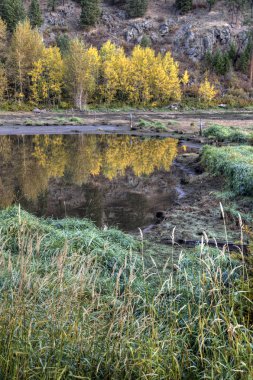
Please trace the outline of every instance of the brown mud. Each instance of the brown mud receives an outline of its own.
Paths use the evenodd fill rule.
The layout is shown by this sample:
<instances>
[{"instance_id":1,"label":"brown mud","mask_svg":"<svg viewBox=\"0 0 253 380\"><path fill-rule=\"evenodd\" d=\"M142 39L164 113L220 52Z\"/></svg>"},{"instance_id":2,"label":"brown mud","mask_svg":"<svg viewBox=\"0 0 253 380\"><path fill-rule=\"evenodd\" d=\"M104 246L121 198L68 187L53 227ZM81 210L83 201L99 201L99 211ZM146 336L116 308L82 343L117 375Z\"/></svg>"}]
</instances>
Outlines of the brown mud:
<instances>
[{"instance_id":1,"label":"brown mud","mask_svg":"<svg viewBox=\"0 0 253 380\"><path fill-rule=\"evenodd\" d=\"M177 198L166 209L157 211L157 220L153 225L147 226L143 229L144 237L150 241L170 245L174 244L178 248L182 247L191 248L203 241L211 246L221 246L226 244L234 250L236 246L241 246L241 230L239 226L239 218L233 217L225 211L226 201L222 206L223 211L221 209L220 200L217 198L216 193L225 189L226 185L224 179L220 177L214 177L203 171L200 163L199 154L193 153L187 153L178 156L172 168L179 179ZM245 235L244 247L246 250L248 242ZM244 201L244 209L250 204ZM222 217L224 212L225 219Z\"/></svg>"}]
</instances>

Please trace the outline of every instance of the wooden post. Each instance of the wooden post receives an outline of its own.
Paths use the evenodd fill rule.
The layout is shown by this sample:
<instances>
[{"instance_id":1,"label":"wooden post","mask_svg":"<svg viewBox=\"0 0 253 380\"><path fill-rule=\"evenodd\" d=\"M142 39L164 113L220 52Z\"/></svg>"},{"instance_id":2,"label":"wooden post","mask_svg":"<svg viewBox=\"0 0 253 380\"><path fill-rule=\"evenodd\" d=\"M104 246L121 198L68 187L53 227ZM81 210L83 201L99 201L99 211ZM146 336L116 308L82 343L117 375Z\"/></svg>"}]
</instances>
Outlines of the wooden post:
<instances>
[{"instance_id":1,"label":"wooden post","mask_svg":"<svg viewBox=\"0 0 253 380\"><path fill-rule=\"evenodd\" d=\"M133 117L131 112L130 117L130 128L132 131L133 125Z\"/></svg>"},{"instance_id":2,"label":"wooden post","mask_svg":"<svg viewBox=\"0 0 253 380\"><path fill-rule=\"evenodd\" d=\"M199 130L199 135L202 136L203 134L203 128L202 119L200 119Z\"/></svg>"}]
</instances>

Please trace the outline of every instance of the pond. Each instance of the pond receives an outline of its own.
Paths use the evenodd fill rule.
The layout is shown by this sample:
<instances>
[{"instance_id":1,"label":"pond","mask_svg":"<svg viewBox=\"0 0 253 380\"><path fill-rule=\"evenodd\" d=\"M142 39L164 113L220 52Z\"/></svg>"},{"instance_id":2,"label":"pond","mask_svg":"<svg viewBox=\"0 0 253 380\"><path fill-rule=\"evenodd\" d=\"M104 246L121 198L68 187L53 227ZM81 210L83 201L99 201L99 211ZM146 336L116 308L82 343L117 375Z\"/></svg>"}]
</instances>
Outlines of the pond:
<instances>
[{"instance_id":1,"label":"pond","mask_svg":"<svg viewBox=\"0 0 253 380\"><path fill-rule=\"evenodd\" d=\"M116 226L126 231L132 231L153 223L157 212L166 209L172 201L183 194L178 194L178 179L173 170L173 162L181 148L177 139L167 138L147 138L122 135L36 135L32 136L0 136L0 207L4 208L14 204L19 204L25 209L39 216L59 218L66 217L87 217L91 219L99 226Z\"/></svg>"}]
</instances>

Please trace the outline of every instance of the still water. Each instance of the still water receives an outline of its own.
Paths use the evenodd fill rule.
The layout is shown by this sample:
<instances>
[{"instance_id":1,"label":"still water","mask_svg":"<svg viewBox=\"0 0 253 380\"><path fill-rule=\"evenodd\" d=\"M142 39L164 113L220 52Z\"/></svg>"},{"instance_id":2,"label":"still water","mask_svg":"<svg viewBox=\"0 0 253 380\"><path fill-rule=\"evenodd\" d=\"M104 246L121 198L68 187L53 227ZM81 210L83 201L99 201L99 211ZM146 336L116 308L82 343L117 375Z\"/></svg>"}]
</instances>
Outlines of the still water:
<instances>
[{"instance_id":1,"label":"still water","mask_svg":"<svg viewBox=\"0 0 253 380\"><path fill-rule=\"evenodd\" d=\"M171 168L178 151L178 141L170 138L157 139L128 136L108 135L37 135L33 136L0 136L0 207L4 208L14 204L19 204L25 209L39 216L46 216L61 218L66 216L73 217L90 217L98 226L109 225L114 225L126 231L130 231L147 225L153 222L157 211L166 209L175 196L175 183L176 179Z\"/></svg>"}]
</instances>

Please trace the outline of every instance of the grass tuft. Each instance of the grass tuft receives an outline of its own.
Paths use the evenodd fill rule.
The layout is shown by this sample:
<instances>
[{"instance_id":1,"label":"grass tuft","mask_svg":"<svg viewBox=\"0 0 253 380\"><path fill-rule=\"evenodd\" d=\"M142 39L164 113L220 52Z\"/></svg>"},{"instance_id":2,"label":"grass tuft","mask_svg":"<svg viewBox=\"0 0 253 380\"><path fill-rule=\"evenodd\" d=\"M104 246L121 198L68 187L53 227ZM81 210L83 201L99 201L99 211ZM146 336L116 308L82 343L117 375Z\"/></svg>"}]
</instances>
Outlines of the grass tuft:
<instances>
[{"instance_id":1,"label":"grass tuft","mask_svg":"<svg viewBox=\"0 0 253 380\"><path fill-rule=\"evenodd\" d=\"M202 163L209 172L215 175L222 175L227 181L231 190L237 195L246 195L253 196L253 147L240 145L242 146L231 146L218 148L210 146L204 146L202 153Z\"/></svg>"},{"instance_id":2,"label":"grass tuft","mask_svg":"<svg viewBox=\"0 0 253 380\"><path fill-rule=\"evenodd\" d=\"M203 134L204 136L209 138L213 138L217 141L222 142L226 141L228 142L241 143L245 143L252 140L252 135L243 131L241 131L237 128L231 127L227 127L215 124L204 130Z\"/></svg>"},{"instance_id":3,"label":"grass tuft","mask_svg":"<svg viewBox=\"0 0 253 380\"><path fill-rule=\"evenodd\" d=\"M143 129L146 130L155 130L157 132L167 131L167 127L162 123L157 121L149 121L142 119L140 119L138 125L138 127Z\"/></svg>"}]
</instances>

